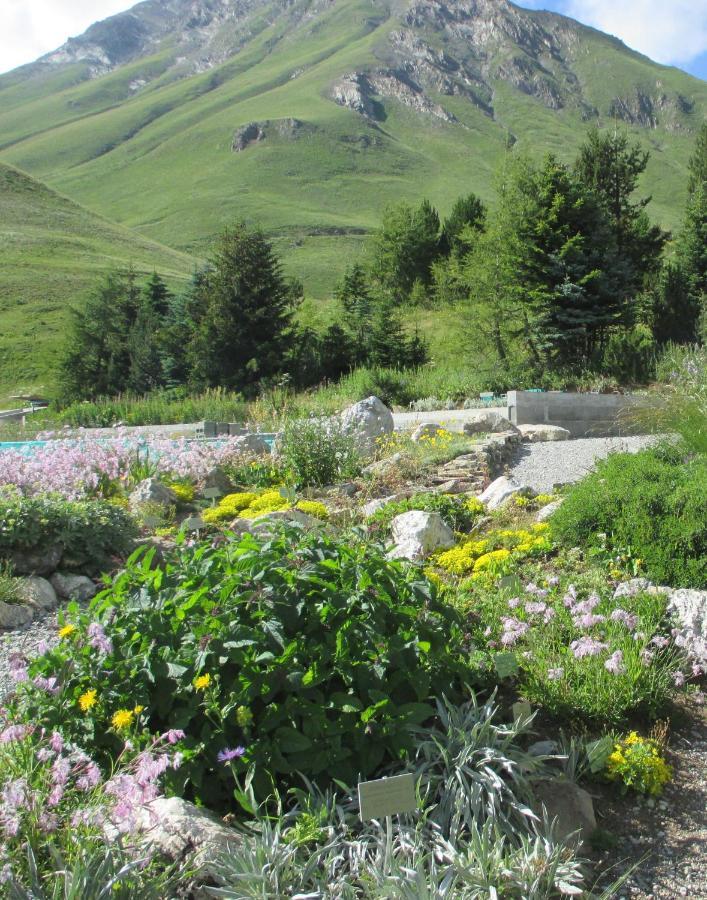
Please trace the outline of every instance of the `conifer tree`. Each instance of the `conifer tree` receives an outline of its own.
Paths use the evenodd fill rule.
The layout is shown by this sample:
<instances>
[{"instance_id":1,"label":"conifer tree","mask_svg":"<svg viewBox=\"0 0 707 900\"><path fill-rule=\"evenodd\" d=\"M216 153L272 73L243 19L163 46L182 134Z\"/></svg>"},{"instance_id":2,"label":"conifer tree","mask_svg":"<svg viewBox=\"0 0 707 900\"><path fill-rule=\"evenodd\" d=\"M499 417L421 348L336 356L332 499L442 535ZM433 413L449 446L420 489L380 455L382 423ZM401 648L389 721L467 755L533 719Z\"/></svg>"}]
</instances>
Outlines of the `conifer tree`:
<instances>
[{"instance_id":1,"label":"conifer tree","mask_svg":"<svg viewBox=\"0 0 707 900\"><path fill-rule=\"evenodd\" d=\"M487 213L485 205L475 194L471 193L457 199L449 215L445 220L440 238L440 252L445 255L462 250L467 246L461 237L465 229L471 229L475 231L483 231Z\"/></svg>"}]
</instances>

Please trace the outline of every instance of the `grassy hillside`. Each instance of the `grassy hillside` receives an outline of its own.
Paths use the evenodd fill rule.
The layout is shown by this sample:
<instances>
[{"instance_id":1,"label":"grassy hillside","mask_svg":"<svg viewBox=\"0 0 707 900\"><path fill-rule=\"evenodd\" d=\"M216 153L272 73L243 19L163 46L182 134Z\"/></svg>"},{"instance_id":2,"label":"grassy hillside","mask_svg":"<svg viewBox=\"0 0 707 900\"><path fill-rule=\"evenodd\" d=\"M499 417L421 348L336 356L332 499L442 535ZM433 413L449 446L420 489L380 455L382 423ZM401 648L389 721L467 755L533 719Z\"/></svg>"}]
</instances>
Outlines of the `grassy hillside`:
<instances>
[{"instance_id":1,"label":"grassy hillside","mask_svg":"<svg viewBox=\"0 0 707 900\"><path fill-rule=\"evenodd\" d=\"M654 196L651 212L664 226L676 226L684 197L685 165L697 127L707 111L707 84L636 54L614 39L553 14L521 10L498 0L521 36L509 37L492 4L480 4L491 18L491 36L482 48L423 18L410 29L405 4L350 0L316 6L305 16L302 0L291 7L262 3L247 21L238 50L221 62L216 55L205 71L187 75L174 44L163 42L158 49L88 81L86 62L19 71L0 79L0 157L38 176L68 195L148 237L184 251L199 253L224 223L240 217L259 222L276 237L290 271L302 277L311 295L324 298L343 263L359 251L363 234L376 225L387 202L426 195L445 213L459 192L473 190L489 198L492 175L509 135L534 155L550 151L571 159L590 122L609 125L615 120L653 153L644 188ZM423 54L446 54L459 70L479 72L492 113L468 93L444 93L427 84L425 96L448 112L450 121L411 108L394 95L377 97L380 114L375 120L332 101L332 85L348 73L382 71L389 65L404 67L399 35L411 34L427 48ZM252 122L265 123L265 137L237 153L230 148L235 129ZM413 49L407 71L421 83L415 68L422 55ZM544 34L561 50L544 51ZM282 125L293 118L300 124L289 133Z\"/></svg>"},{"instance_id":2,"label":"grassy hillside","mask_svg":"<svg viewBox=\"0 0 707 900\"><path fill-rule=\"evenodd\" d=\"M146 274L156 270L175 286L188 278L194 267L194 259L109 222L85 209L17 169L0 164L0 268L3 272L0 287L0 408L4 407L9 393L19 390L39 390L45 386L55 363L69 307L73 302L80 303L81 297L110 269L133 267L136 272Z\"/></svg>"}]
</instances>

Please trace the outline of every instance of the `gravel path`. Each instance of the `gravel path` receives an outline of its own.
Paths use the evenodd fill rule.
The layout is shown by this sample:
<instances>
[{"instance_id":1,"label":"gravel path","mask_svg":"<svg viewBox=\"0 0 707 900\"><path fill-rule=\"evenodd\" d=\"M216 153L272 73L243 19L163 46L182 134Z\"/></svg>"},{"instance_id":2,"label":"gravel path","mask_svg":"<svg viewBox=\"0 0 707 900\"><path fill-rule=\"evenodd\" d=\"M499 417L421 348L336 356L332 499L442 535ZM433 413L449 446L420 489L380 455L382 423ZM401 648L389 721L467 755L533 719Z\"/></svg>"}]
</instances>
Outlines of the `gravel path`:
<instances>
[{"instance_id":1,"label":"gravel path","mask_svg":"<svg viewBox=\"0 0 707 900\"><path fill-rule=\"evenodd\" d=\"M9 676L9 662L12 655L18 653L29 657L36 655L37 647L42 641L51 644L57 642L58 618L57 610L37 618L25 628L8 631L0 631L0 704L7 693L11 691L13 683Z\"/></svg>"},{"instance_id":2,"label":"gravel path","mask_svg":"<svg viewBox=\"0 0 707 900\"><path fill-rule=\"evenodd\" d=\"M525 485L539 492L551 492L554 485L579 481L592 469L596 460L605 458L612 452L629 452L634 453L654 443L659 439L655 436L632 436L634 437L585 438L566 441L535 443L523 443L518 447L514 461L509 465L509 474L519 484Z\"/></svg>"}]
</instances>

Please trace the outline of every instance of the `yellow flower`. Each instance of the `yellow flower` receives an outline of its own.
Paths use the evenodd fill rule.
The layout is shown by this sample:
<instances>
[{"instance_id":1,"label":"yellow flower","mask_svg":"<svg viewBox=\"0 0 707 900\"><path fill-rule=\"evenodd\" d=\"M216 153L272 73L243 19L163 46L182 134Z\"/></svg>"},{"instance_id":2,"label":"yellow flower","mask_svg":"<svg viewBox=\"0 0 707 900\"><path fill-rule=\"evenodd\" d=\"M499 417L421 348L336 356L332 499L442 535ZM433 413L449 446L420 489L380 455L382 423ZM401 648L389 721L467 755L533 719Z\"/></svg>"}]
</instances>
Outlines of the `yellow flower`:
<instances>
[{"instance_id":1,"label":"yellow flower","mask_svg":"<svg viewBox=\"0 0 707 900\"><path fill-rule=\"evenodd\" d=\"M76 626L73 624L67 624L59 630L58 634L60 638L64 639L72 635L76 630Z\"/></svg>"},{"instance_id":2,"label":"yellow flower","mask_svg":"<svg viewBox=\"0 0 707 900\"><path fill-rule=\"evenodd\" d=\"M146 708L142 705L136 705L133 710L133 715L137 716Z\"/></svg>"},{"instance_id":3,"label":"yellow flower","mask_svg":"<svg viewBox=\"0 0 707 900\"><path fill-rule=\"evenodd\" d=\"M211 683L211 677L209 673L204 674L195 678L193 683L196 690L199 691L205 690Z\"/></svg>"},{"instance_id":4,"label":"yellow flower","mask_svg":"<svg viewBox=\"0 0 707 900\"><path fill-rule=\"evenodd\" d=\"M122 709L117 711L112 717L112 724L115 729L119 730L127 728L133 723L135 713L131 710Z\"/></svg>"},{"instance_id":5,"label":"yellow flower","mask_svg":"<svg viewBox=\"0 0 707 900\"><path fill-rule=\"evenodd\" d=\"M97 702L97 692L95 689L91 689L81 695L78 700L78 704L83 712L88 712Z\"/></svg>"}]
</instances>

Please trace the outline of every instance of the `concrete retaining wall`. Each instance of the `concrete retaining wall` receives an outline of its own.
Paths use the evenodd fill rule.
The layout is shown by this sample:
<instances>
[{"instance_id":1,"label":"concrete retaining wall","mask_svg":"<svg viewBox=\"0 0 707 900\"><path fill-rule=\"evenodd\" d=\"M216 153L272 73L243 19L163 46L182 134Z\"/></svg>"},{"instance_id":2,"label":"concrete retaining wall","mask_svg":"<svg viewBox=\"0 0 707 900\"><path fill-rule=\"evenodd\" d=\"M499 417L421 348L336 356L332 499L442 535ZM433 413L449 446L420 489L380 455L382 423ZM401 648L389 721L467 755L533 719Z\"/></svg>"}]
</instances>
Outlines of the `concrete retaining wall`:
<instances>
[{"instance_id":1,"label":"concrete retaining wall","mask_svg":"<svg viewBox=\"0 0 707 900\"><path fill-rule=\"evenodd\" d=\"M635 420L636 410L647 405L649 401L644 397L633 397L617 394L602 394L584 393L508 391L508 419L515 425L528 424L547 424L559 426L569 430L573 438L586 437L599 437L642 433L648 430Z\"/></svg>"}]
</instances>

